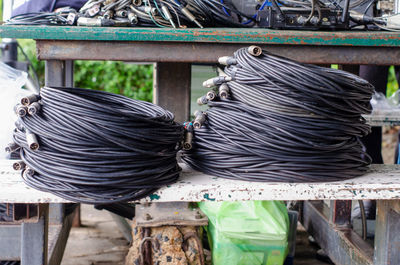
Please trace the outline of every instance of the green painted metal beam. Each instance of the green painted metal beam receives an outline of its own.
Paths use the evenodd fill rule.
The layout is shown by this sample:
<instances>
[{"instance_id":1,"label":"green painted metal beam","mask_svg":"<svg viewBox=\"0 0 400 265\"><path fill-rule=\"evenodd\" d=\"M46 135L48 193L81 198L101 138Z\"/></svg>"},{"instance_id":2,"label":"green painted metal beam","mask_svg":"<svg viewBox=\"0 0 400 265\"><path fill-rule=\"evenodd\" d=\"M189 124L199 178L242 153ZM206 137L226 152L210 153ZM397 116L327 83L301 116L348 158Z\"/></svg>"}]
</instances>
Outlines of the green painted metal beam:
<instances>
[{"instance_id":1,"label":"green painted metal beam","mask_svg":"<svg viewBox=\"0 0 400 265\"><path fill-rule=\"evenodd\" d=\"M145 28L89 27L65 26L20 26L2 25L0 28L0 37L27 39L81 40L122 41L158 41L183 42L235 43L275 44L310 45L361 46L375 46L400 47L400 32L377 32L355 31L340 32L338 31L294 31L272 30L256 28L247 29L231 28L183 29Z\"/></svg>"}]
</instances>

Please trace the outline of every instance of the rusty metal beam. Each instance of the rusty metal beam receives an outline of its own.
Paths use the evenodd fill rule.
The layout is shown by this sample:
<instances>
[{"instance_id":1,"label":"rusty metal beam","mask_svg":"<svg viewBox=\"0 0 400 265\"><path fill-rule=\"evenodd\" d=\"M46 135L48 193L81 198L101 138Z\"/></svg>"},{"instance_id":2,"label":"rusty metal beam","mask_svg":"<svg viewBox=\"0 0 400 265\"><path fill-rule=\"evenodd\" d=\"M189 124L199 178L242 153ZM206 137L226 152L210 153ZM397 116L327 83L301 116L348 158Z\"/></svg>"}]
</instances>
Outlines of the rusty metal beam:
<instances>
[{"instance_id":1,"label":"rusty metal beam","mask_svg":"<svg viewBox=\"0 0 400 265\"><path fill-rule=\"evenodd\" d=\"M37 40L37 52L39 60L107 60L141 62L164 62L205 63L216 63L218 57L231 54L239 48L247 46L249 44L233 43L226 43L222 45L218 43L170 42L142 42L120 41L74 41L52 40ZM270 45L259 45L270 52L294 59L302 62L318 64L334 63L335 64L368 64L391 65L400 65L400 47L382 47L348 46L290 45L285 44L275 44Z\"/></svg>"},{"instance_id":2,"label":"rusty metal beam","mask_svg":"<svg viewBox=\"0 0 400 265\"><path fill-rule=\"evenodd\" d=\"M376 226L375 235L375 246L374 265L396 265L400 264L400 201L392 200L378 200L377 203Z\"/></svg>"},{"instance_id":3,"label":"rusty metal beam","mask_svg":"<svg viewBox=\"0 0 400 265\"><path fill-rule=\"evenodd\" d=\"M328 218L329 209L323 202L319 201L310 202L306 201L303 206L303 224L307 231L314 237L317 242L325 251L336 265L373 265L373 248L358 235L348 227L337 226L329 222Z\"/></svg>"}]
</instances>

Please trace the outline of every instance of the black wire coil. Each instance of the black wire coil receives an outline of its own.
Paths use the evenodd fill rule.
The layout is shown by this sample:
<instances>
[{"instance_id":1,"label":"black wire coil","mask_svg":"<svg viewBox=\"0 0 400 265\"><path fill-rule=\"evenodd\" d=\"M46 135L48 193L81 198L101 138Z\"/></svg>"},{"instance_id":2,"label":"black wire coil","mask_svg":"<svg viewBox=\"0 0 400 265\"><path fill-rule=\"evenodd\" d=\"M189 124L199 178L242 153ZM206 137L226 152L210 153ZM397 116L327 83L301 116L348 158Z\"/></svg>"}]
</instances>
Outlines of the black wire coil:
<instances>
[{"instance_id":1,"label":"black wire coil","mask_svg":"<svg viewBox=\"0 0 400 265\"><path fill-rule=\"evenodd\" d=\"M227 82L231 97L227 99L220 98L207 102L210 108L205 112L206 120L202 128L194 130L193 148L183 154L182 159L194 169L220 177L253 181L306 182L333 181L355 177L365 173L371 161L359 139L370 132L370 127L360 115L370 113L371 107L369 102L374 91L374 87L366 81L354 75L343 71L295 62L291 60L264 52L258 57L251 55L247 49L239 49L231 59L235 63L225 67L225 73L234 80Z\"/></svg>"},{"instance_id":2,"label":"black wire coil","mask_svg":"<svg viewBox=\"0 0 400 265\"><path fill-rule=\"evenodd\" d=\"M15 142L22 147L20 153L26 166L22 174L25 184L39 190L49 192L71 201L97 204L136 200L148 195L160 187L175 182L181 170L177 164L176 155L183 136L183 127L175 122L173 114L156 105L146 102L134 100L119 95L98 91L75 88L53 88L45 87L41 89L40 98L41 109L37 114L20 117L20 129L15 129L14 138ZM32 133L37 136L40 147L33 152L27 142L27 133Z\"/></svg>"}]
</instances>

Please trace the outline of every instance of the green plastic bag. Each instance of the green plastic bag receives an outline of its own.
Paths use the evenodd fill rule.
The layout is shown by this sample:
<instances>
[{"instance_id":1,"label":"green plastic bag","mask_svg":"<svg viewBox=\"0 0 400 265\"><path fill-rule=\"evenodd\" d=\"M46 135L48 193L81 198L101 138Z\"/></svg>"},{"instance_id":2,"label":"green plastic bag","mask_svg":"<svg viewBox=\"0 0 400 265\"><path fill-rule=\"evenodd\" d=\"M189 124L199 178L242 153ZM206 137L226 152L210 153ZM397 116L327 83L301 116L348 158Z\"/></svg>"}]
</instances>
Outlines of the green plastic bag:
<instances>
[{"instance_id":1,"label":"green plastic bag","mask_svg":"<svg viewBox=\"0 0 400 265\"><path fill-rule=\"evenodd\" d=\"M203 202L199 203L199 208L209 217L209 224L207 230L212 251L212 255L213 265L282 265L287 255L289 220L287 210L284 204L279 201L246 201L242 202Z\"/></svg>"}]
</instances>

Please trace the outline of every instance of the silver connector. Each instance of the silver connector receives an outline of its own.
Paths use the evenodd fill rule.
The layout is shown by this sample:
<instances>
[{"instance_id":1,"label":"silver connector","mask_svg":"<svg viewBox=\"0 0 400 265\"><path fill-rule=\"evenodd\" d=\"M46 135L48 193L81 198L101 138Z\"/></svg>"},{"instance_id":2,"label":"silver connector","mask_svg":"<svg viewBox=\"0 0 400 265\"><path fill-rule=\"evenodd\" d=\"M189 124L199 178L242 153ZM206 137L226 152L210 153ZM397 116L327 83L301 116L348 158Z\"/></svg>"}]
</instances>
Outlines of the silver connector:
<instances>
[{"instance_id":1,"label":"silver connector","mask_svg":"<svg viewBox=\"0 0 400 265\"><path fill-rule=\"evenodd\" d=\"M15 106L15 114L16 112L17 116L22 117L26 116L28 112L28 110L27 106L26 106L19 104Z\"/></svg>"},{"instance_id":2,"label":"silver connector","mask_svg":"<svg viewBox=\"0 0 400 265\"><path fill-rule=\"evenodd\" d=\"M202 105L204 105L208 103L208 100L206 96L203 96L197 99L197 104L201 106Z\"/></svg>"},{"instance_id":3,"label":"silver connector","mask_svg":"<svg viewBox=\"0 0 400 265\"><path fill-rule=\"evenodd\" d=\"M206 120L206 113L202 111L196 111L195 114L196 117L193 123L193 127L197 129L201 128L201 127L204 123Z\"/></svg>"},{"instance_id":4,"label":"silver connector","mask_svg":"<svg viewBox=\"0 0 400 265\"><path fill-rule=\"evenodd\" d=\"M22 98L21 100L21 104L25 106L27 106L39 100L39 95L33 94Z\"/></svg>"},{"instance_id":5,"label":"silver connector","mask_svg":"<svg viewBox=\"0 0 400 265\"><path fill-rule=\"evenodd\" d=\"M30 115L34 115L41 109L41 105L37 102L36 102L32 103L32 104L28 106L28 112Z\"/></svg>"},{"instance_id":6,"label":"silver connector","mask_svg":"<svg viewBox=\"0 0 400 265\"><path fill-rule=\"evenodd\" d=\"M112 19L114 16L114 11L112 10L108 10L104 13L103 17L106 19Z\"/></svg>"},{"instance_id":7,"label":"silver connector","mask_svg":"<svg viewBox=\"0 0 400 265\"><path fill-rule=\"evenodd\" d=\"M27 166L26 166L23 172L23 174L27 177L32 177L35 173L35 171L29 167Z\"/></svg>"},{"instance_id":8,"label":"silver connector","mask_svg":"<svg viewBox=\"0 0 400 265\"><path fill-rule=\"evenodd\" d=\"M132 0L132 4L135 6L141 6L142 4L142 0Z\"/></svg>"},{"instance_id":9,"label":"silver connector","mask_svg":"<svg viewBox=\"0 0 400 265\"><path fill-rule=\"evenodd\" d=\"M177 28L172 18L172 16L168 8L164 5L161 8L161 10L167 20L169 21L173 28Z\"/></svg>"},{"instance_id":10,"label":"silver connector","mask_svg":"<svg viewBox=\"0 0 400 265\"><path fill-rule=\"evenodd\" d=\"M18 161L14 163L13 164L13 169L17 171L22 170L24 170L26 166L26 164L22 161Z\"/></svg>"},{"instance_id":11,"label":"silver connector","mask_svg":"<svg viewBox=\"0 0 400 265\"><path fill-rule=\"evenodd\" d=\"M203 87L209 88L220 85L226 82L232 81L233 80L232 77L228 76L217 76L219 77L212 78L207 80L203 82Z\"/></svg>"},{"instance_id":12,"label":"silver connector","mask_svg":"<svg viewBox=\"0 0 400 265\"><path fill-rule=\"evenodd\" d=\"M21 148L20 147L20 146L14 142L11 142L13 143L9 143L5 148L5 150L7 153L11 153L16 151Z\"/></svg>"},{"instance_id":13,"label":"silver connector","mask_svg":"<svg viewBox=\"0 0 400 265\"><path fill-rule=\"evenodd\" d=\"M134 25L138 24L138 18L136 14L134 12L128 11L128 18L131 24Z\"/></svg>"},{"instance_id":14,"label":"silver connector","mask_svg":"<svg viewBox=\"0 0 400 265\"><path fill-rule=\"evenodd\" d=\"M220 85L219 90L219 94L218 92L219 97L223 99L227 99L229 95L229 86L225 83L224 83Z\"/></svg>"},{"instance_id":15,"label":"silver connector","mask_svg":"<svg viewBox=\"0 0 400 265\"><path fill-rule=\"evenodd\" d=\"M258 46L253 45L248 48L248 53L252 55L257 57L261 55L263 51L262 52L262 48Z\"/></svg>"},{"instance_id":16,"label":"silver connector","mask_svg":"<svg viewBox=\"0 0 400 265\"><path fill-rule=\"evenodd\" d=\"M184 142L183 144L183 148L184 150L188 150L192 149L193 135L193 133L188 131L186 131L185 136Z\"/></svg>"},{"instance_id":17,"label":"silver connector","mask_svg":"<svg viewBox=\"0 0 400 265\"><path fill-rule=\"evenodd\" d=\"M115 16L122 18L126 18L127 16L128 15L126 10L119 10L115 12Z\"/></svg>"},{"instance_id":18,"label":"silver connector","mask_svg":"<svg viewBox=\"0 0 400 265\"><path fill-rule=\"evenodd\" d=\"M30 150L35 151L39 149L39 143L37 139L36 135L28 131L26 133L26 140Z\"/></svg>"},{"instance_id":19,"label":"silver connector","mask_svg":"<svg viewBox=\"0 0 400 265\"><path fill-rule=\"evenodd\" d=\"M229 65L235 65L237 64L237 60L235 58L228 56L222 56L224 57L219 57L218 60L219 64L228 66Z\"/></svg>"},{"instance_id":20,"label":"silver connector","mask_svg":"<svg viewBox=\"0 0 400 265\"><path fill-rule=\"evenodd\" d=\"M212 91L207 92L206 97L209 101L211 101L215 99L216 97L217 96L215 91L211 90Z\"/></svg>"},{"instance_id":21,"label":"silver connector","mask_svg":"<svg viewBox=\"0 0 400 265\"><path fill-rule=\"evenodd\" d=\"M181 9L182 13L191 21L195 23L198 27L203 28L203 27L198 21L194 15L185 7L184 7L182 8Z\"/></svg>"}]
</instances>

